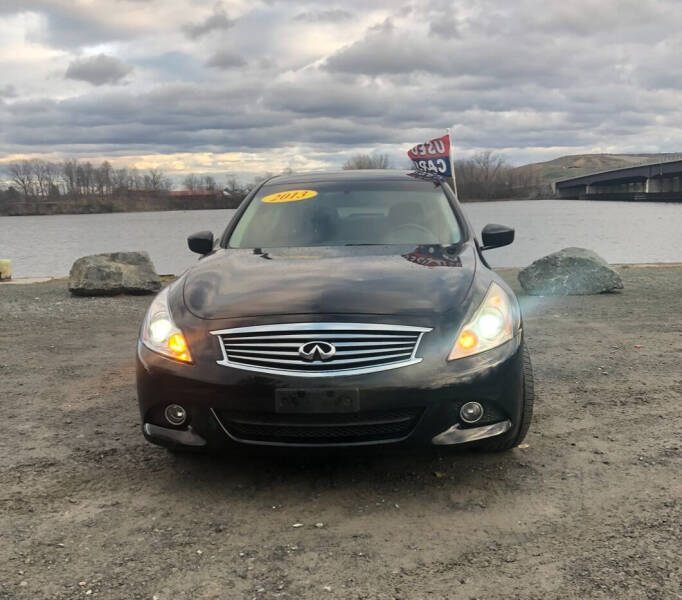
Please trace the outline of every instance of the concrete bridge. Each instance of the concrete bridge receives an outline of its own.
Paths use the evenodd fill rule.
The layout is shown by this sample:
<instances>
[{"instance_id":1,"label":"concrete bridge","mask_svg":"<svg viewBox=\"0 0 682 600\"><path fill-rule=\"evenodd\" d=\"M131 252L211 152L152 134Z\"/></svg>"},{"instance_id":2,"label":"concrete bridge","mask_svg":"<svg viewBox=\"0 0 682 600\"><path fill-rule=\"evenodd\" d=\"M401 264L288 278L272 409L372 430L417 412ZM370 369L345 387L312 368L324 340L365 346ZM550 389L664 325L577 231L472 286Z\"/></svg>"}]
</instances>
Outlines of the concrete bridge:
<instances>
[{"instance_id":1,"label":"concrete bridge","mask_svg":"<svg viewBox=\"0 0 682 600\"><path fill-rule=\"evenodd\" d=\"M555 195L559 198L567 199L657 201L682 202L682 159L609 170L555 181L553 185Z\"/></svg>"}]
</instances>

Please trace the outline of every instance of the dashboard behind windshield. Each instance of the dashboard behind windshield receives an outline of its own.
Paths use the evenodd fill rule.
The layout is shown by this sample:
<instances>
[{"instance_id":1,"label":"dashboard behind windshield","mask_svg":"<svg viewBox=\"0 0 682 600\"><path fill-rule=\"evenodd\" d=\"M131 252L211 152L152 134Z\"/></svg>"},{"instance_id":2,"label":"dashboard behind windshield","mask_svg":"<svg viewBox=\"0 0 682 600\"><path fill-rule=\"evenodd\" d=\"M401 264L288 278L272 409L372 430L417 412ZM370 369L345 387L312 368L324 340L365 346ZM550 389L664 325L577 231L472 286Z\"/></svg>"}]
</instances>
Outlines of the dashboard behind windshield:
<instances>
[{"instance_id":1,"label":"dashboard behind windshield","mask_svg":"<svg viewBox=\"0 0 682 600\"><path fill-rule=\"evenodd\" d=\"M430 182L346 182L264 185L253 198L234 229L228 243L230 248L297 247L358 245L453 244L462 240L461 229L442 188Z\"/></svg>"}]
</instances>

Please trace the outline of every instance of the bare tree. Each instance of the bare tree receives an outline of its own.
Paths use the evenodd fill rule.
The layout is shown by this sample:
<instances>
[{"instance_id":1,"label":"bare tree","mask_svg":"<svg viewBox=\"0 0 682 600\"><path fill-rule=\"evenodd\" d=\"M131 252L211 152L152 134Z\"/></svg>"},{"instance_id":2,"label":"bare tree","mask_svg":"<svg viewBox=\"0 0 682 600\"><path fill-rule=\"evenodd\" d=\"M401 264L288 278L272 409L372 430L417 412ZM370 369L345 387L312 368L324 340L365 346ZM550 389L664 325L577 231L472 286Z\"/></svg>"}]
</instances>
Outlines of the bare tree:
<instances>
[{"instance_id":1,"label":"bare tree","mask_svg":"<svg viewBox=\"0 0 682 600\"><path fill-rule=\"evenodd\" d=\"M505 160L491 151L485 151L474 156L472 160L474 164L479 186L483 197L491 197L496 188L505 186L500 186L501 180L504 177L503 170L507 170Z\"/></svg>"},{"instance_id":2,"label":"bare tree","mask_svg":"<svg viewBox=\"0 0 682 600\"><path fill-rule=\"evenodd\" d=\"M168 191L172 186L172 182L168 179L160 168L153 168L148 170L144 177L144 189L148 191Z\"/></svg>"},{"instance_id":3,"label":"bare tree","mask_svg":"<svg viewBox=\"0 0 682 600\"><path fill-rule=\"evenodd\" d=\"M212 176L207 175L203 176L199 176L193 173L186 176L183 180L183 188L190 191L200 191L198 190L215 191L218 187L216 181Z\"/></svg>"},{"instance_id":4,"label":"bare tree","mask_svg":"<svg viewBox=\"0 0 682 600\"><path fill-rule=\"evenodd\" d=\"M132 167L130 170L130 189L135 190L139 190L144 189L144 182L143 184L144 179L137 168L138 167Z\"/></svg>"},{"instance_id":5,"label":"bare tree","mask_svg":"<svg viewBox=\"0 0 682 600\"><path fill-rule=\"evenodd\" d=\"M106 159L96 170L95 168L94 177L97 190L101 198L109 194L111 189L112 179L112 166Z\"/></svg>"},{"instance_id":6,"label":"bare tree","mask_svg":"<svg viewBox=\"0 0 682 600\"><path fill-rule=\"evenodd\" d=\"M240 185L236 178L232 176L227 178L226 184L223 189L223 194L229 197L241 200L247 195L249 187L244 186Z\"/></svg>"},{"instance_id":7,"label":"bare tree","mask_svg":"<svg viewBox=\"0 0 682 600\"><path fill-rule=\"evenodd\" d=\"M504 158L490 151L486 151L475 155L468 159L460 160L455 163L455 170L458 190L460 198L464 199L491 200L496 199L537 197L546 192L534 172L526 167L511 167Z\"/></svg>"},{"instance_id":8,"label":"bare tree","mask_svg":"<svg viewBox=\"0 0 682 600\"><path fill-rule=\"evenodd\" d=\"M112 180L112 193L115 194L122 195L126 194L131 190L133 186L131 177L127 168L124 167L113 170L111 178Z\"/></svg>"},{"instance_id":9,"label":"bare tree","mask_svg":"<svg viewBox=\"0 0 682 600\"><path fill-rule=\"evenodd\" d=\"M88 161L84 163L78 163L76 170L76 175L77 185L80 195L89 195L94 193L95 187L94 167L91 162Z\"/></svg>"},{"instance_id":10,"label":"bare tree","mask_svg":"<svg viewBox=\"0 0 682 600\"><path fill-rule=\"evenodd\" d=\"M217 184L215 180L212 176L207 175L202 178L202 189L209 191L215 191L217 188Z\"/></svg>"},{"instance_id":11,"label":"bare tree","mask_svg":"<svg viewBox=\"0 0 682 600\"><path fill-rule=\"evenodd\" d=\"M15 162L8 164L9 175L11 179L23 193L25 200L34 195L34 171L30 161L26 160Z\"/></svg>"},{"instance_id":12,"label":"bare tree","mask_svg":"<svg viewBox=\"0 0 682 600\"><path fill-rule=\"evenodd\" d=\"M71 196L77 196L79 191L77 184L77 168L78 164L77 160L65 160L61 166L61 177L67 194Z\"/></svg>"},{"instance_id":13,"label":"bare tree","mask_svg":"<svg viewBox=\"0 0 682 600\"><path fill-rule=\"evenodd\" d=\"M51 198L56 198L60 196L63 189L63 187L60 188L61 181L60 174L60 165L49 161L46 168L46 178L48 189L47 195Z\"/></svg>"},{"instance_id":14,"label":"bare tree","mask_svg":"<svg viewBox=\"0 0 682 600\"><path fill-rule=\"evenodd\" d=\"M366 154L355 154L348 159L342 168L346 170L377 169L390 169L390 161L387 154L370 155Z\"/></svg>"},{"instance_id":15,"label":"bare tree","mask_svg":"<svg viewBox=\"0 0 682 600\"><path fill-rule=\"evenodd\" d=\"M201 184L199 177L193 173L186 176L183 180L183 185L184 189L191 191L195 191L199 189Z\"/></svg>"},{"instance_id":16,"label":"bare tree","mask_svg":"<svg viewBox=\"0 0 682 600\"><path fill-rule=\"evenodd\" d=\"M30 161L33 172L35 183L36 181L36 195L41 196L47 196L49 185L48 163L42 160L34 160Z\"/></svg>"},{"instance_id":17,"label":"bare tree","mask_svg":"<svg viewBox=\"0 0 682 600\"><path fill-rule=\"evenodd\" d=\"M12 181L22 192L25 198L36 197L42 198L59 196L60 192L59 187L61 170L59 165L39 159L31 159L8 164L8 167L10 176Z\"/></svg>"}]
</instances>

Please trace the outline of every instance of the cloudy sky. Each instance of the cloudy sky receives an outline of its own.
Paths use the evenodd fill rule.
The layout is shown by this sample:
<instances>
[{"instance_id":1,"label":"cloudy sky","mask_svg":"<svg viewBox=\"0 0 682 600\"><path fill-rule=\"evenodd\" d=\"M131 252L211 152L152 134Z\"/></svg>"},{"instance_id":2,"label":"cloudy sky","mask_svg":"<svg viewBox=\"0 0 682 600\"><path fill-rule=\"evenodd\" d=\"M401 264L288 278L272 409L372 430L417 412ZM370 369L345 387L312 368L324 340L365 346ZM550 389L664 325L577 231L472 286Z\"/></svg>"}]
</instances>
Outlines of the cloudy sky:
<instances>
[{"instance_id":1,"label":"cloudy sky","mask_svg":"<svg viewBox=\"0 0 682 600\"><path fill-rule=\"evenodd\" d=\"M486 148L499 151L515 164L585 152L682 152L682 2L678 0L401 0L206 0L0 0L0 163L34 155L55 160L69 155L96 160L107 157L142 168L157 166L178 177L185 172L232 173L246 179L260 172L337 167L354 152L388 152L397 167L405 164L404 152L415 143L441 134L444 127L453 126L456 151L461 157Z\"/></svg>"}]
</instances>

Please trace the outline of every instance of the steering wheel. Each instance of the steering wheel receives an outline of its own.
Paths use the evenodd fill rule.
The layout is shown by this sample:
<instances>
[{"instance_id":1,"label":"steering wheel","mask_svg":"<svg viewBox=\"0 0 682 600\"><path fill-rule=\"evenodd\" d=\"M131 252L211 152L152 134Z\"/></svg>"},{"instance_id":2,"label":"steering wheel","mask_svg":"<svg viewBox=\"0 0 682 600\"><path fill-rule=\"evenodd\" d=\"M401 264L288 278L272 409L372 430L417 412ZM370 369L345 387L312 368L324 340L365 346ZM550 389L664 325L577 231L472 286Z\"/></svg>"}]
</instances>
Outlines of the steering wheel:
<instances>
[{"instance_id":1,"label":"steering wheel","mask_svg":"<svg viewBox=\"0 0 682 600\"><path fill-rule=\"evenodd\" d=\"M423 226L418 224L408 223L409 224L404 224L397 227L390 232L389 236L393 238L393 234L396 234L402 230L412 230L421 234L426 235L426 239L418 240L419 242L426 243L430 243L436 237L432 231Z\"/></svg>"}]
</instances>

